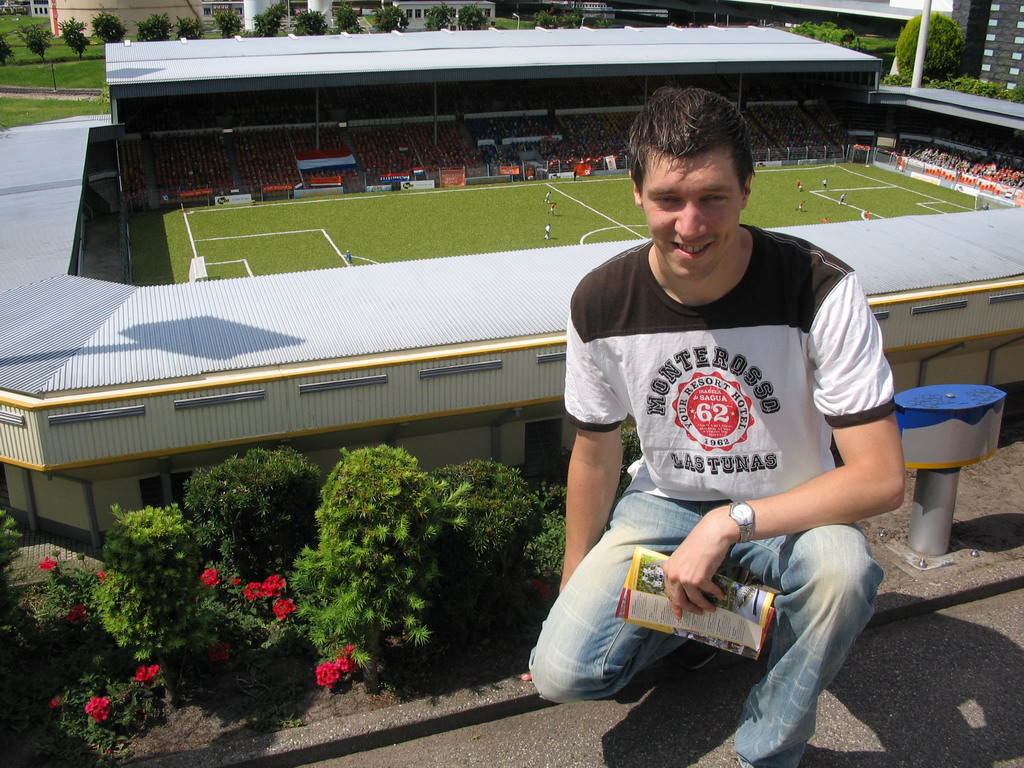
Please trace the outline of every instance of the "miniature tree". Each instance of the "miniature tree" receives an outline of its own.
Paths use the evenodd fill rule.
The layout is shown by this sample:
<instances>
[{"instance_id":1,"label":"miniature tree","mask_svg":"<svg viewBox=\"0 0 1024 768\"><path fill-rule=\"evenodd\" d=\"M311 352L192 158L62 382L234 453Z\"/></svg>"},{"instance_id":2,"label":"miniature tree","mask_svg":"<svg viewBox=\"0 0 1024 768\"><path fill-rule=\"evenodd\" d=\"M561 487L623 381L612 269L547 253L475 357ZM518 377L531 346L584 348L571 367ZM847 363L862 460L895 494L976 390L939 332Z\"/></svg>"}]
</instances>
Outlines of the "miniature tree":
<instances>
[{"instance_id":1,"label":"miniature tree","mask_svg":"<svg viewBox=\"0 0 1024 768\"><path fill-rule=\"evenodd\" d=\"M965 43L963 33L953 20L938 13L933 13L930 20L923 72L924 77L931 79L941 79L959 73ZM896 46L896 59L900 73L912 74L915 62L922 17L918 16L907 22L900 34Z\"/></svg>"},{"instance_id":2,"label":"miniature tree","mask_svg":"<svg viewBox=\"0 0 1024 768\"><path fill-rule=\"evenodd\" d=\"M311 640L325 654L333 655L348 644L356 645L369 691L378 690L382 642L386 634L397 634L414 645L426 644L431 634L423 622L431 587L439 575L434 543L447 526L462 526L461 499L466 487L454 490L420 470L416 459L402 449L380 446L350 451L345 450L322 490L322 504L316 512L320 538L316 549L306 548L297 561L292 583L304 596L299 611L311 621Z\"/></svg>"},{"instance_id":3,"label":"miniature tree","mask_svg":"<svg viewBox=\"0 0 1024 768\"><path fill-rule=\"evenodd\" d=\"M342 2L335 11L335 25L340 32L346 32L350 34L357 34L362 31L359 22L358 16L349 2Z\"/></svg>"},{"instance_id":4,"label":"miniature tree","mask_svg":"<svg viewBox=\"0 0 1024 768\"><path fill-rule=\"evenodd\" d=\"M47 27L43 25L30 25L32 26L22 27L18 30L18 34L21 38L30 52L40 57L41 61L45 61L46 50L50 47L53 35Z\"/></svg>"},{"instance_id":5,"label":"miniature tree","mask_svg":"<svg viewBox=\"0 0 1024 768\"><path fill-rule=\"evenodd\" d=\"M455 29L458 17L456 9L443 2L430 8L425 15L425 26L427 30L434 31L445 29Z\"/></svg>"},{"instance_id":6,"label":"miniature tree","mask_svg":"<svg viewBox=\"0 0 1024 768\"><path fill-rule=\"evenodd\" d=\"M193 40L203 39L204 30L202 22L197 17L189 17L185 18L177 17L176 22L176 37Z\"/></svg>"},{"instance_id":7,"label":"miniature tree","mask_svg":"<svg viewBox=\"0 0 1024 768\"><path fill-rule=\"evenodd\" d=\"M328 28L328 23L326 15L319 11L303 11L295 15L294 29L295 35L306 36L313 36L326 35Z\"/></svg>"},{"instance_id":8,"label":"miniature tree","mask_svg":"<svg viewBox=\"0 0 1024 768\"><path fill-rule=\"evenodd\" d=\"M282 447L274 450L259 448L250 450L243 457L235 456L216 466L197 470L188 482L184 502L185 512L192 523L197 541L206 559L219 561L223 566L236 568L246 580L262 579L267 571L277 572L288 569L303 547L314 542L316 535L315 511L319 500L320 472L318 467L292 448Z\"/></svg>"},{"instance_id":9,"label":"miniature tree","mask_svg":"<svg viewBox=\"0 0 1024 768\"><path fill-rule=\"evenodd\" d=\"M204 638L199 613L202 585L197 575L202 571L202 563L193 532L176 506L162 508L147 507L140 510L125 512L114 506L115 523L108 532L103 552L105 567L104 581L96 586L97 607L104 627L120 646L130 649L138 660L157 659L164 670L169 698L175 699L172 654L201 644Z\"/></svg>"},{"instance_id":10,"label":"miniature tree","mask_svg":"<svg viewBox=\"0 0 1024 768\"><path fill-rule=\"evenodd\" d=\"M119 17L106 11L101 11L94 16L92 20L92 26L93 34L98 37L105 43L114 43L123 41L126 35L127 31L125 24Z\"/></svg>"},{"instance_id":11,"label":"miniature tree","mask_svg":"<svg viewBox=\"0 0 1024 768\"><path fill-rule=\"evenodd\" d=\"M222 38L229 38L239 34L242 29L243 23L242 19L238 14L233 11L228 10L215 12L213 16L214 23L220 32Z\"/></svg>"},{"instance_id":12,"label":"miniature tree","mask_svg":"<svg viewBox=\"0 0 1024 768\"><path fill-rule=\"evenodd\" d=\"M59 22L59 27L63 41L70 48L82 59L84 52L89 47L89 41L84 32L85 24L76 20L73 17Z\"/></svg>"},{"instance_id":13,"label":"miniature tree","mask_svg":"<svg viewBox=\"0 0 1024 768\"><path fill-rule=\"evenodd\" d=\"M142 21L138 23L138 29L137 38L139 42L158 41L168 41L172 30L172 26L169 17L165 12L161 14L153 14Z\"/></svg>"}]
</instances>

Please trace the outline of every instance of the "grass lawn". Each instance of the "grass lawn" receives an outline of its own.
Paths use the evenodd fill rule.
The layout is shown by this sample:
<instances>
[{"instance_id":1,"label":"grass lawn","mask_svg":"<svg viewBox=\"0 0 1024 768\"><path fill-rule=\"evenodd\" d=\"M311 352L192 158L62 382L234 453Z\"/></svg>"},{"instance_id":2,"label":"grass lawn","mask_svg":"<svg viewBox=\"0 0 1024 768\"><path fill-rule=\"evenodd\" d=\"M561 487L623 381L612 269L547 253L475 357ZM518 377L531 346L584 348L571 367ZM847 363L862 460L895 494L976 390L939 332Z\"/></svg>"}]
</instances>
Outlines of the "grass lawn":
<instances>
[{"instance_id":1,"label":"grass lawn","mask_svg":"<svg viewBox=\"0 0 1024 768\"><path fill-rule=\"evenodd\" d=\"M110 114L110 104L97 99L87 100L74 100L42 99L15 97L0 97L0 125L8 128L83 115L95 115Z\"/></svg>"},{"instance_id":2,"label":"grass lawn","mask_svg":"<svg viewBox=\"0 0 1024 768\"><path fill-rule=\"evenodd\" d=\"M344 253L350 250L355 265L647 237L643 214L634 206L630 181L624 177L599 177L575 182L566 180L466 187L454 189L343 196L261 204L190 209L138 215L132 219L132 244L136 284L156 284L186 281L193 253L205 257L210 278L280 273L345 266ZM868 213L876 218L973 210L972 197L870 166L846 164L837 166L765 168L756 173L751 199L742 220L766 228L855 220ZM557 206L553 216L543 198L548 191ZM544 240L544 226L551 224L551 240ZM845 192L845 204L837 202Z\"/></svg>"}]
</instances>

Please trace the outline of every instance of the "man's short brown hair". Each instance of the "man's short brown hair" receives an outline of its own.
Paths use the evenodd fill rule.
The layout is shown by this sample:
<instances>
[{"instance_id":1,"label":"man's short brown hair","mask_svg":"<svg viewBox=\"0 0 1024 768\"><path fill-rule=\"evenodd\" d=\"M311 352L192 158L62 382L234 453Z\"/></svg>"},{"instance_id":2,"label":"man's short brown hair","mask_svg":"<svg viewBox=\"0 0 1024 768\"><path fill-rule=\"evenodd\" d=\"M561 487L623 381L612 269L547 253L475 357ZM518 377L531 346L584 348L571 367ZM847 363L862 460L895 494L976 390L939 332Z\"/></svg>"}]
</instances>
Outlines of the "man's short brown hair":
<instances>
[{"instance_id":1,"label":"man's short brown hair","mask_svg":"<svg viewBox=\"0 0 1024 768\"><path fill-rule=\"evenodd\" d=\"M753 161L751 156L749 131L746 122L735 105L720 95L700 88L665 86L657 90L647 102L632 124L630 132L630 174L637 188L642 190L646 169L659 157L674 159L691 158L722 147L730 151L741 184L745 184L753 175Z\"/></svg>"}]
</instances>

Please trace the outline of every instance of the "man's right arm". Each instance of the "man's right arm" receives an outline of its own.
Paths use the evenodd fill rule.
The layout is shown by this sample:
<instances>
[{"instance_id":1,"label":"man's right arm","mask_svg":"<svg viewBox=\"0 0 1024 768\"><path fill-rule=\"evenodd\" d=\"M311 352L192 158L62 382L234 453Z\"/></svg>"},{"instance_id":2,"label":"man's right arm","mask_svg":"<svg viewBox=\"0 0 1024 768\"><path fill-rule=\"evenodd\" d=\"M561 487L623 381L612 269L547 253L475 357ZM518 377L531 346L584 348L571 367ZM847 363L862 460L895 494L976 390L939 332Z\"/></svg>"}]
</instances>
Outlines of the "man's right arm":
<instances>
[{"instance_id":1,"label":"man's right arm","mask_svg":"<svg viewBox=\"0 0 1024 768\"><path fill-rule=\"evenodd\" d=\"M622 460L621 427L605 432L578 430L569 464L566 503L566 537L561 588L565 585L580 562L601 537L609 519L620 477Z\"/></svg>"}]
</instances>

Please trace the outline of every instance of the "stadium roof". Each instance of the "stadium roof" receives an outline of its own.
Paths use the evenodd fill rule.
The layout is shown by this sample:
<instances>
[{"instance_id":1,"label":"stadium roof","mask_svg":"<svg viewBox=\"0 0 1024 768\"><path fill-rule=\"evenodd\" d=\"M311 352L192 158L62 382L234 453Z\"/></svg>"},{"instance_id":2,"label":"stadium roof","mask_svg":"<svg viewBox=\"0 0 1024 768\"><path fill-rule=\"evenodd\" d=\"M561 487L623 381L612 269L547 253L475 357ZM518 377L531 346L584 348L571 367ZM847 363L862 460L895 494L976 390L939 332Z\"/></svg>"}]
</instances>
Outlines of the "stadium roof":
<instances>
[{"instance_id":1,"label":"stadium roof","mask_svg":"<svg viewBox=\"0 0 1024 768\"><path fill-rule=\"evenodd\" d=\"M1010 128L1020 131L1024 130L1024 103L989 98L944 89L883 86L870 94L871 103L906 106L942 114L948 116L968 119Z\"/></svg>"},{"instance_id":2,"label":"stadium roof","mask_svg":"<svg viewBox=\"0 0 1024 768\"><path fill-rule=\"evenodd\" d=\"M0 133L0 147L3 157L0 168L0 287L7 288L59 274L67 274L72 265L84 183L86 153L91 129L111 126L110 116L79 117L27 126L15 127Z\"/></svg>"},{"instance_id":3,"label":"stadium roof","mask_svg":"<svg viewBox=\"0 0 1024 768\"><path fill-rule=\"evenodd\" d=\"M625 247L621 242L476 255L167 286L135 287L65 276L0 293L0 389L34 395L127 385L410 350L564 332L569 296L581 276ZM869 295L1014 277L1024 274L1024 254L1018 245L1024 227L1024 208L794 227L781 230L811 240L856 267Z\"/></svg>"},{"instance_id":4,"label":"stadium roof","mask_svg":"<svg viewBox=\"0 0 1024 768\"><path fill-rule=\"evenodd\" d=\"M106 45L106 75L112 99L200 93L403 83L553 78L774 72L881 72L881 60L872 56L775 29L760 27L729 28L627 27L623 29L559 29L456 31L263 38L213 39L136 44L114 43Z\"/></svg>"}]
</instances>

